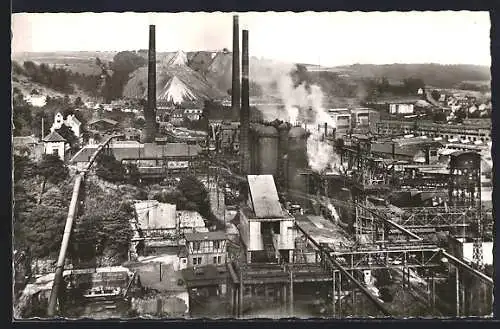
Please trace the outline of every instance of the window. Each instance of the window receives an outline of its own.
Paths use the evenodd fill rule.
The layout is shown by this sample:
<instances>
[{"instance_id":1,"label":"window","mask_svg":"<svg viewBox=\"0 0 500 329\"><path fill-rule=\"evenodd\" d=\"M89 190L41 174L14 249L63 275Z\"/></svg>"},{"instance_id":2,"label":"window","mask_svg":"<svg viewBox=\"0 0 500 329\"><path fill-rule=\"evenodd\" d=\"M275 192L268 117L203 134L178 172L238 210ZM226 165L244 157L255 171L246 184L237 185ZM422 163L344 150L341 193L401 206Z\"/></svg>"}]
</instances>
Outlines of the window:
<instances>
[{"instance_id":1,"label":"window","mask_svg":"<svg viewBox=\"0 0 500 329\"><path fill-rule=\"evenodd\" d=\"M59 153L57 148L53 148L55 149L52 149L52 154L57 156Z\"/></svg>"},{"instance_id":2,"label":"window","mask_svg":"<svg viewBox=\"0 0 500 329\"><path fill-rule=\"evenodd\" d=\"M214 249L220 249L221 247L221 241L217 240L218 241L214 241Z\"/></svg>"},{"instance_id":3,"label":"window","mask_svg":"<svg viewBox=\"0 0 500 329\"><path fill-rule=\"evenodd\" d=\"M217 256L217 263L220 264L221 264L222 260L221 256Z\"/></svg>"},{"instance_id":4,"label":"window","mask_svg":"<svg viewBox=\"0 0 500 329\"><path fill-rule=\"evenodd\" d=\"M202 261L202 258L200 257L194 257L193 260L193 265L201 265Z\"/></svg>"},{"instance_id":5,"label":"window","mask_svg":"<svg viewBox=\"0 0 500 329\"><path fill-rule=\"evenodd\" d=\"M213 259L213 263L216 264L217 264L217 257L214 256Z\"/></svg>"},{"instance_id":6,"label":"window","mask_svg":"<svg viewBox=\"0 0 500 329\"><path fill-rule=\"evenodd\" d=\"M193 242L193 250L195 251L199 251L200 249L200 242Z\"/></svg>"}]
</instances>

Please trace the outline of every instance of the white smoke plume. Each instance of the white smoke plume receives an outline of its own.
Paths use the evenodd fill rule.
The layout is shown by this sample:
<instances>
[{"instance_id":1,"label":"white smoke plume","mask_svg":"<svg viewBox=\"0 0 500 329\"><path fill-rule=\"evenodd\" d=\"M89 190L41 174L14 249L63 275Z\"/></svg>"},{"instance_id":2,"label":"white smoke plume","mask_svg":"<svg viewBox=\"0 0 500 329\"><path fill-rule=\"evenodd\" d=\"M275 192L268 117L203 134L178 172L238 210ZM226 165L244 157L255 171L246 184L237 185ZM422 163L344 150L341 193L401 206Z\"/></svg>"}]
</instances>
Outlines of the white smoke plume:
<instances>
[{"instance_id":1,"label":"white smoke plume","mask_svg":"<svg viewBox=\"0 0 500 329\"><path fill-rule=\"evenodd\" d=\"M273 111L261 109L266 119L270 121L277 119L288 121L293 125L300 123L306 125L310 133L307 142L307 152L309 165L311 169L317 172L323 172L329 169L337 172L340 164L339 156L335 153L334 146L327 142L324 137L324 124L327 123L329 131L337 127L333 119L329 116L323 105L324 96L320 86L314 85L307 86L305 82L295 86L291 74L293 67L288 66L284 66L277 69L269 69L263 74L254 71L251 78L260 85L265 94L272 93L282 101L284 109L277 108Z\"/></svg>"}]
</instances>

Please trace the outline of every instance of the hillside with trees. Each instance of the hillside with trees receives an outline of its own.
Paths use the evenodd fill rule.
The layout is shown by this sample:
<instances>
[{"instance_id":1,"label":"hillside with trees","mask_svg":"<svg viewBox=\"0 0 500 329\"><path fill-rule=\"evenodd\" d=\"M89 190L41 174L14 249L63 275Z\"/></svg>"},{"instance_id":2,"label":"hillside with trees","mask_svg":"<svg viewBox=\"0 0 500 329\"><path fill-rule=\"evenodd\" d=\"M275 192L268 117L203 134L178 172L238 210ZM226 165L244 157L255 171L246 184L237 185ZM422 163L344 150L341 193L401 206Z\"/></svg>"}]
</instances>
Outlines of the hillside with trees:
<instances>
[{"instance_id":1,"label":"hillside with trees","mask_svg":"<svg viewBox=\"0 0 500 329\"><path fill-rule=\"evenodd\" d=\"M388 64L382 65L358 64L313 70L311 65L298 65L282 63L251 57L250 62L250 93L252 97L264 97L277 95L277 82L268 81L264 87L259 80L275 79L278 71L282 74L295 70L303 75L302 79L321 87L326 97L333 102L343 98L357 101L375 98L384 94L397 95L407 95L411 84L415 82L419 85L440 89L461 89L489 93L491 76L490 67L474 65L408 64ZM124 96L124 89L129 90L131 84L144 93L147 83L145 66L147 66L147 49L136 51L123 51L111 54L94 53L93 63L89 62L89 53L78 53L72 54L70 66L68 57L55 53L42 56L25 54L13 58L24 61L13 63L14 78L20 75L26 75L33 81L49 86L55 90L70 94L77 88L83 90L87 95L102 97L108 102ZM206 94L209 87L229 97L231 90L232 53L226 49L215 53L204 51L187 52L187 67L208 84L202 88L188 83L189 87ZM176 53L169 52L165 53L157 52L157 63L160 68L170 61ZM87 67L92 63L93 70L78 69L78 65ZM179 77L184 72L173 72ZM95 67L100 69L96 75ZM102 60L99 56L108 56ZM125 92L125 96L129 96L130 92ZM161 77L160 70L157 77Z\"/></svg>"},{"instance_id":2,"label":"hillside with trees","mask_svg":"<svg viewBox=\"0 0 500 329\"><path fill-rule=\"evenodd\" d=\"M456 88L459 84L470 81L491 81L491 75L490 68L486 66L474 65L450 65L432 64L388 64L384 65L362 64L355 64L347 66L335 67L338 71L352 78L371 78L380 79L384 77L390 81L400 81L409 78L421 79L428 85L439 88Z\"/></svg>"}]
</instances>

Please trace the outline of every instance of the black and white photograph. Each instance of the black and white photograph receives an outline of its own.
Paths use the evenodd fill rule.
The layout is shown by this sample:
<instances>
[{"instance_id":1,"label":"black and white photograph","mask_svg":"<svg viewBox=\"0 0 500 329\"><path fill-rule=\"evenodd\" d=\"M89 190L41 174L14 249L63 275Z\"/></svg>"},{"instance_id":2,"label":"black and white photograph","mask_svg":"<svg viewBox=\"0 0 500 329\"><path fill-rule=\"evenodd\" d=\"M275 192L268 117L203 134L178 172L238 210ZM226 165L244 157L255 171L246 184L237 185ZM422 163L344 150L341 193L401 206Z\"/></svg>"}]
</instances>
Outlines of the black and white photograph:
<instances>
[{"instance_id":1,"label":"black and white photograph","mask_svg":"<svg viewBox=\"0 0 500 329\"><path fill-rule=\"evenodd\" d=\"M459 11L330 12L16 13L11 15L12 155L12 285L13 319L275 319L348 319L493 317L494 282L493 275L494 242L490 31L490 14L485 11Z\"/></svg>"}]
</instances>

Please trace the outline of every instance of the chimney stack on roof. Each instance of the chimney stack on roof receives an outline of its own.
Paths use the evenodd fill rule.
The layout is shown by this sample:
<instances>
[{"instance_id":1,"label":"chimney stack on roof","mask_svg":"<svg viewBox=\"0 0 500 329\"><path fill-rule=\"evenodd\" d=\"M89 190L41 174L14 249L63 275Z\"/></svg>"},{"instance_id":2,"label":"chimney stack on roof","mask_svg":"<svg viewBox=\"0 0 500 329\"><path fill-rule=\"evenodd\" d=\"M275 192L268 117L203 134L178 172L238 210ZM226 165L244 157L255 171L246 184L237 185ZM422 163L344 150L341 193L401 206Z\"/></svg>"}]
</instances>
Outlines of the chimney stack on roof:
<instances>
[{"instance_id":1,"label":"chimney stack on roof","mask_svg":"<svg viewBox=\"0 0 500 329\"><path fill-rule=\"evenodd\" d=\"M148 81L147 104L145 112L145 122L146 120L145 129L145 138L144 142L151 143L155 141L156 127L156 62L155 39L155 25L149 25L149 39L148 62Z\"/></svg>"},{"instance_id":2,"label":"chimney stack on roof","mask_svg":"<svg viewBox=\"0 0 500 329\"><path fill-rule=\"evenodd\" d=\"M248 30L242 30L242 67L241 100L240 123L240 143L241 165L241 169L244 174L250 174L249 134L250 109L249 102L249 63L248 40Z\"/></svg>"}]
</instances>

